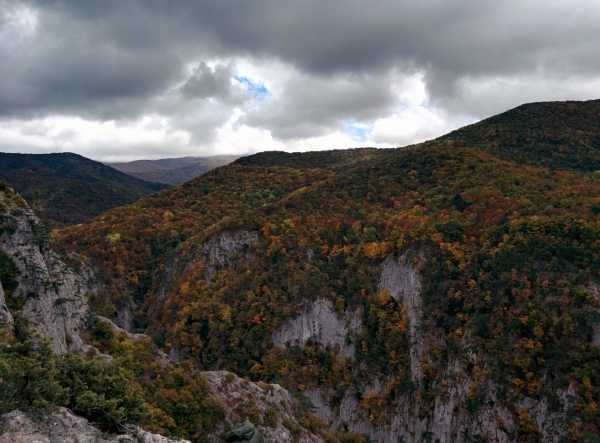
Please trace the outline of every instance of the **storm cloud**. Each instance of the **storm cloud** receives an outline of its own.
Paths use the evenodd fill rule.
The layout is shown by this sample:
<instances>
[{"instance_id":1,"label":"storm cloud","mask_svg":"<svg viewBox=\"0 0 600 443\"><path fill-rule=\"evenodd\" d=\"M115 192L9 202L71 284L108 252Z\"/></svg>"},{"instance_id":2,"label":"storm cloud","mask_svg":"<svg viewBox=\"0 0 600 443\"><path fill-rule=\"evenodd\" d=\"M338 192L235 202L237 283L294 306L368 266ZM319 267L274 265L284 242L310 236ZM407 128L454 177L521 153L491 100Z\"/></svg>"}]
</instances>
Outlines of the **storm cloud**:
<instances>
[{"instance_id":1,"label":"storm cloud","mask_svg":"<svg viewBox=\"0 0 600 443\"><path fill-rule=\"evenodd\" d=\"M47 125L51 118L74 118L97 123L116 121L116 128L138 124L146 118L163 121L165 153L169 153L169 134L178 134L177 142L184 154L219 151L214 144L225 127L238 132L244 127L267 132L274 144L344 133L356 141L354 124L367 129L361 143L397 145L436 135L455 126L480 119L527 101L598 98L600 74L600 4L594 0L573 2L530 0L515 2L483 2L472 0L435 0L423 2L381 0L367 3L358 0L250 1L245 2L200 0L177 2L162 0L105 0L97 3L74 0L0 0L0 132L8 122L29 131L32 121ZM378 136L376 129L387 124L403 125L402 115L413 117L403 122L422 128L411 132L400 128L396 144L391 126ZM27 143L31 135L22 133L17 144ZM107 155L104 147L99 144L96 159ZM237 138L237 150L243 150L244 138ZM248 142L248 149L262 149ZM8 137L0 135L0 144ZM13 149L3 144L1 150Z\"/></svg>"}]
</instances>

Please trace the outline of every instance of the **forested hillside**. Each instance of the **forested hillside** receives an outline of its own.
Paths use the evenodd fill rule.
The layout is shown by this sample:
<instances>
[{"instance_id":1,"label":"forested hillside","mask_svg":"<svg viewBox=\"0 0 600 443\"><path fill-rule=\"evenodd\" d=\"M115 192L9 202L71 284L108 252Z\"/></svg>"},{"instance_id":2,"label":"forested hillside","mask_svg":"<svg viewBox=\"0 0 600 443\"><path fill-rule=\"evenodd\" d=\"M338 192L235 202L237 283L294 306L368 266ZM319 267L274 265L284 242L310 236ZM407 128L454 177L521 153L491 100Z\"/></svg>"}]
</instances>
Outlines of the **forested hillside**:
<instances>
[{"instance_id":1,"label":"forested hillside","mask_svg":"<svg viewBox=\"0 0 600 443\"><path fill-rule=\"evenodd\" d=\"M600 170L600 135L597 130L600 125L600 100L593 100L584 102L554 102L526 104L483 121L452 132L434 141L458 147L463 146L473 147L490 153L504 160L529 164L535 166L543 166L553 169L563 169L590 172Z\"/></svg>"},{"instance_id":2,"label":"forested hillside","mask_svg":"<svg viewBox=\"0 0 600 443\"><path fill-rule=\"evenodd\" d=\"M43 221L52 228L86 222L112 208L132 203L142 197L168 187L167 185L147 182L131 177L103 164L73 153L39 154L18 154L0 153L0 178L22 195L39 214Z\"/></svg>"},{"instance_id":3,"label":"forested hillside","mask_svg":"<svg viewBox=\"0 0 600 443\"><path fill-rule=\"evenodd\" d=\"M108 212L86 224L61 230L56 241L64 250L74 250L94 260L112 289L111 299L93 299L96 311L117 318L127 310L158 344L175 357L205 369L225 368L253 379L279 383L308 396L330 426L368 434L374 441L598 441L600 422L599 278L600 266L600 175L595 172L600 154L600 102L532 103L423 144L395 150L358 150L297 154L261 153L206 173L194 181ZM302 329L308 319L319 326L315 332Z\"/></svg>"}]
</instances>

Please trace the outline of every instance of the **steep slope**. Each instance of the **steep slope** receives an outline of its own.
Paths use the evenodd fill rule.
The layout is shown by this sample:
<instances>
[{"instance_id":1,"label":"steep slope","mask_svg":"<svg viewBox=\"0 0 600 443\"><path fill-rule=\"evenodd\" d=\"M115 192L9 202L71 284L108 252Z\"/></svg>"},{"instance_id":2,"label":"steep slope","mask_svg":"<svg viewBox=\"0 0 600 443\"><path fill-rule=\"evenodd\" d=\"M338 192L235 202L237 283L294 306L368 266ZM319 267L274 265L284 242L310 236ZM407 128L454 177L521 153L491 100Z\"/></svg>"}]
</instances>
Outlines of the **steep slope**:
<instances>
[{"instance_id":1,"label":"steep slope","mask_svg":"<svg viewBox=\"0 0 600 443\"><path fill-rule=\"evenodd\" d=\"M193 157L171 158L156 160L140 160L127 163L108 163L108 165L120 171L140 179L151 182L163 183L175 186L183 183L197 177L206 172L217 167L227 164L237 159L237 156L229 155L219 155L221 156L203 157Z\"/></svg>"},{"instance_id":2,"label":"steep slope","mask_svg":"<svg viewBox=\"0 0 600 443\"><path fill-rule=\"evenodd\" d=\"M72 153L48 154L16 154L0 153L0 179L6 182L24 197L39 213L42 220L52 228L86 222L92 218L112 208L132 203L142 197L168 187L164 184L150 183L131 177L103 164Z\"/></svg>"},{"instance_id":3,"label":"steep slope","mask_svg":"<svg viewBox=\"0 0 600 443\"><path fill-rule=\"evenodd\" d=\"M344 160L343 151L299 154L265 153L222 167L182 186L109 212L85 226L69 228L60 234L60 244L85 254L103 266L115 293L105 308L109 314L124 307L123 290L140 314L138 321L173 357L206 369L223 368L302 392L318 409L316 413L333 427L365 433L378 442L549 441L592 438L598 433L600 391L597 283L600 269L600 183L594 174L583 173L572 167L557 171L515 155L514 162L502 159L478 140L457 145L443 139L403 149L385 151L355 150ZM539 141L554 137L563 129L538 117L528 125L525 114L520 125L541 127ZM600 132L596 118L577 127L591 136ZM579 151L576 143L569 138L559 149Z\"/></svg>"}]
</instances>

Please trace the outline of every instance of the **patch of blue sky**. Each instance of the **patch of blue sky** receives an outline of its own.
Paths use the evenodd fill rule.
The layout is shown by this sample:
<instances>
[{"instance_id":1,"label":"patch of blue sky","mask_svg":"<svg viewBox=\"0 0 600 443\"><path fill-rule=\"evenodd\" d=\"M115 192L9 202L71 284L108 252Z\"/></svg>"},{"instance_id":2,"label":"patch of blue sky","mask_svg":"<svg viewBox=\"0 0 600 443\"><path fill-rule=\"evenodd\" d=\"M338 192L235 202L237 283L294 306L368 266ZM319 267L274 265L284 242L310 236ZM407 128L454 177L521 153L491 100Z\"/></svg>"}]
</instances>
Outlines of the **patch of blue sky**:
<instances>
[{"instance_id":1,"label":"patch of blue sky","mask_svg":"<svg viewBox=\"0 0 600 443\"><path fill-rule=\"evenodd\" d=\"M233 77L241 86L245 88L248 93L252 95L255 100L261 101L265 99L271 95L270 91L268 90L262 82L255 82L251 79L247 77L237 75Z\"/></svg>"},{"instance_id":2,"label":"patch of blue sky","mask_svg":"<svg viewBox=\"0 0 600 443\"><path fill-rule=\"evenodd\" d=\"M347 131L350 135L354 141L361 142L365 142L369 133L373 130L374 125L374 121L360 122L356 122L353 118L348 120L344 121L345 126Z\"/></svg>"}]
</instances>

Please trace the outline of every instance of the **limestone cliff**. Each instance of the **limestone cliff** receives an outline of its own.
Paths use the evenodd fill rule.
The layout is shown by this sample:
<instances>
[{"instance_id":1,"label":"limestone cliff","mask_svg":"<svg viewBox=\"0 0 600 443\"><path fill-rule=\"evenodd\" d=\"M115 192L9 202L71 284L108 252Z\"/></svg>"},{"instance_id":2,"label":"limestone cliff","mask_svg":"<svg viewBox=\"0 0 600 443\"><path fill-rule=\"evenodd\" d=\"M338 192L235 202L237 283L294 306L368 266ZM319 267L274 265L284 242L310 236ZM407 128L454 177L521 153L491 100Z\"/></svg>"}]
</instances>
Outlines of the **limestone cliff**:
<instances>
[{"instance_id":1,"label":"limestone cliff","mask_svg":"<svg viewBox=\"0 0 600 443\"><path fill-rule=\"evenodd\" d=\"M204 245L202 251L206 257L206 278L207 284L210 284L210 279L218 267L230 262L231 257L238 252L243 252L247 261L251 257L248 248L252 245L258 242L258 233L255 231L237 230L239 231L223 231L216 236L208 240Z\"/></svg>"},{"instance_id":2,"label":"limestone cliff","mask_svg":"<svg viewBox=\"0 0 600 443\"><path fill-rule=\"evenodd\" d=\"M258 231L236 230L234 231L223 231L207 239L200 249L193 248L186 250L183 254L180 250L165 261L164 268L164 277L156 289L148 304L146 318L160 317L162 311L171 291L176 290L182 276L198 267L201 269L206 285L211 285L211 279L216 271L223 266L231 265L235 256L241 254L243 259L247 262L253 258L251 247L259 241ZM174 343L169 350L169 356L172 360L179 361L187 356L186 351ZM114 322L125 329L129 330L117 317Z\"/></svg>"},{"instance_id":3,"label":"limestone cliff","mask_svg":"<svg viewBox=\"0 0 600 443\"><path fill-rule=\"evenodd\" d=\"M89 348L80 339L79 334L83 327L88 308L87 299L90 291L96 290L96 284L92 273L83 263L79 262L80 268L77 273L63 262L55 252L49 248L46 229L35 214L19 195L8 189L0 192L0 207L2 211L3 228L0 238L0 249L16 266L19 272L16 278L17 284L9 296L19 308L19 315L28 319L31 327L43 336L52 338L52 347L57 354L77 350L85 351ZM8 295L0 296L0 310L5 318L10 319L11 314L4 309L7 303L1 303Z\"/></svg>"},{"instance_id":4,"label":"limestone cliff","mask_svg":"<svg viewBox=\"0 0 600 443\"><path fill-rule=\"evenodd\" d=\"M428 389L433 395L430 414L424 414L423 388L419 386L423 378L423 365L429 363L425 351L431 344L425 336L422 327L422 284L418 269L426 259L425 253L415 251L403 255L387 257L381 265L379 291L389 291L390 295L405 305L409 313L410 363L411 373L416 389L397 396L390 405L373 410L360 400L368 396L383 399L392 389L390 377L370 371L366 380L354 382L337 404L331 405L328 388L309 388L304 393L316 408L316 415L334 429L344 429L367 435L375 442L392 442L415 443L425 441L445 443L466 443L471 441L516 442L518 431L517 421L530 420L545 441L557 443L567 435L566 419L576 393L572 388L555 393L560 407L551 409L546 401L523 396L511 409L504 406L502 391L489 377L490 368L483 368L478 380L468 375L461 360L452 359L446 368L440 368ZM274 335L274 343L280 344L288 340L302 347L308 337L315 335L310 328L317 324L316 331L334 329L338 335L325 334L326 337L338 337L347 331L335 314L327 309L327 304L321 301L322 307L310 309L291 321ZM478 364L478 355L468 350L472 347L467 333L462 343L470 364ZM478 398L479 406L471 410L466 405L474 398ZM359 363L359 371L367 369Z\"/></svg>"},{"instance_id":5,"label":"limestone cliff","mask_svg":"<svg viewBox=\"0 0 600 443\"><path fill-rule=\"evenodd\" d=\"M168 297L168 289L172 287L184 273L200 264L204 266L206 283L210 284L214 272L220 267L231 262L232 256L243 251L245 260L252 259L250 247L258 242L258 232L243 230L236 231L224 231L208 239L202 246L200 250L192 249L184 254L176 253L166 260L164 267L165 276L162 282L156 289L156 303L150 306L147 313L150 317L159 309L161 304ZM127 328L117 321L117 324L125 329Z\"/></svg>"},{"instance_id":6,"label":"limestone cliff","mask_svg":"<svg viewBox=\"0 0 600 443\"><path fill-rule=\"evenodd\" d=\"M354 336L361 332L361 312L348 312L342 318L335 312L331 300L325 299L319 299L306 306L303 312L288 322L273 334L272 341L275 345L282 347L289 346L303 347L309 340L323 347L332 346L339 346L339 357L353 356L355 351L352 341Z\"/></svg>"},{"instance_id":7,"label":"limestone cliff","mask_svg":"<svg viewBox=\"0 0 600 443\"><path fill-rule=\"evenodd\" d=\"M422 312L421 283L418 273L418 267L424 259L424 253L418 254L404 254L399 257L388 256L381 265L381 276L379 286L379 291L388 290L393 298L400 300L408 308L409 318L409 327L411 370L413 381L418 383L423 376L421 362L424 345L424 340L421 325Z\"/></svg>"}]
</instances>

